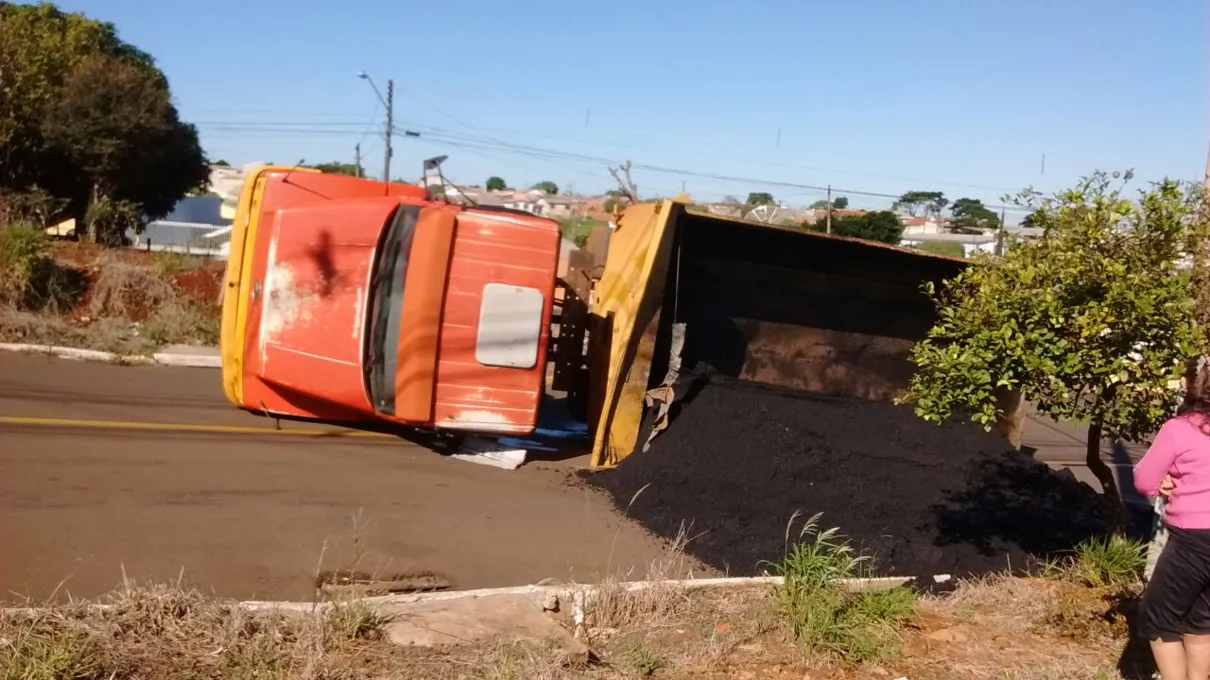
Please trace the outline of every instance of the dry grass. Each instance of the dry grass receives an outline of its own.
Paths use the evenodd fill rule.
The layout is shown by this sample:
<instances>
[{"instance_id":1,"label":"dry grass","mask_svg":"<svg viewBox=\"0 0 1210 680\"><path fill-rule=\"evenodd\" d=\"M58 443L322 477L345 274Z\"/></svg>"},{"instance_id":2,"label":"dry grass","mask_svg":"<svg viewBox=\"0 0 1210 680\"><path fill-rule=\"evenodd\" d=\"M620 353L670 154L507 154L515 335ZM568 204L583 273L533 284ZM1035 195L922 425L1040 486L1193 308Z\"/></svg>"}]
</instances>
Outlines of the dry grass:
<instances>
[{"instance_id":1,"label":"dry grass","mask_svg":"<svg viewBox=\"0 0 1210 680\"><path fill-rule=\"evenodd\" d=\"M92 282L85 294L86 279L83 274L57 265L46 255L47 249L35 250L38 260L25 268L35 273L24 278L20 286L24 294L6 293L0 296L0 341L45 345L58 345L113 352L122 355L148 354L167 344L215 345L218 341L219 327L217 315L204 313L199 304L176 288L172 281L172 273L184 265L169 258L156 258L148 264L132 263L117 252L102 251L90 267ZM11 288L14 277L0 276L8 282L6 289ZM76 306L81 295L87 298L85 305Z\"/></svg>"},{"instance_id":2,"label":"dry grass","mask_svg":"<svg viewBox=\"0 0 1210 680\"><path fill-rule=\"evenodd\" d=\"M796 645L776 611L774 596L764 587L693 591L676 598L674 607L626 606L616 610L614 622L630 620L618 629L589 625L585 639L596 653L592 661L570 661L556 646L507 640L445 648L399 648L383 638L390 622L362 603L344 601L298 613L254 612L173 584L126 587L99 602L104 608L75 603L0 615L0 680L160 678L464 678L470 680L553 680L560 678L607 680L642 677L681 678L837 678L904 677L943 680L1067 679L1118 678L1116 663L1123 639L1106 630L1079 642L1047 630L1047 618L1060 606L1058 596L1073 583L993 577L961 584L953 595L923 597L917 614L903 634L903 657L863 663L823 659Z\"/></svg>"},{"instance_id":3,"label":"dry grass","mask_svg":"<svg viewBox=\"0 0 1210 680\"><path fill-rule=\"evenodd\" d=\"M611 575L602 580L596 587L586 612L589 624L598 628L613 629L639 625L646 626L659 625L682 609L686 601L686 595L683 590L673 587L669 582L678 578L685 573L688 559L685 550L689 537L687 528L683 525L676 538L670 542L663 553L654 559L641 579L644 587L635 587L622 577Z\"/></svg>"},{"instance_id":4,"label":"dry grass","mask_svg":"<svg viewBox=\"0 0 1210 680\"><path fill-rule=\"evenodd\" d=\"M917 634L905 648L904 668L925 677L983 680L1042 678L1061 680L1114 679L1122 677L1117 668L1130 637L1124 617L1113 614L1121 601L1100 590L1067 581L1040 578L1024 579L1000 574L961 583L952 594L924 598Z\"/></svg>"},{"instance_id":5,"label":"dry grass","mask_svg":"<svg viewBox=\"0 0 1210 680\"><path fill-rule=\"evenodd\" d=\"M224 677L295 678L367 677L392 651L382 639L387 621L365 605L353 602L341 603L299 615L247 611L228 601L211 598L175 584L143 586L128 585L93 606L80 603L3 614L0 623L0 677L6 680L151 678L217 678Z\"/></svg>"}]
</instances>

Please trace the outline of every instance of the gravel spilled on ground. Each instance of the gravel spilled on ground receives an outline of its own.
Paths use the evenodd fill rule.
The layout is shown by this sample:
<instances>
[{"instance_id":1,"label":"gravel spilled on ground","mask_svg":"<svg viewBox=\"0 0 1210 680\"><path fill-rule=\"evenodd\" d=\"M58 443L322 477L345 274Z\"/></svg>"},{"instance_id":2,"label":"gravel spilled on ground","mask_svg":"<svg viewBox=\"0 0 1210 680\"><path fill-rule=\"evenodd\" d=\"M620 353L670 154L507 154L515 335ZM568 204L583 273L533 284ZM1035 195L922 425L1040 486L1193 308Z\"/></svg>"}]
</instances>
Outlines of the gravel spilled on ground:
<instances>
[{"instance_id":1,"label":"gravel spilled on ground","mask_svg":"<svg viewBox=\"0 0 1210 680\"><path fill-rule=\"evenodd\" d=\"M607 490L616 506L660 537L674 538L684 522L692 539L686 550L703 562L734 575L752 575L784 554L788 521L797 512L804 518L821 512L820 528L838 527L857 548L874 557L879 574L925 577L944 573L955 577L1028 567L1031 556L1044 557L1066 550L1105 527L1105 515L1099 494L1067 473L1058 473L1009 447L1002 439L971 423L930 424L918 418L910 407L791 393L715 378L673 408L674 422L644 451L638 450L614 470L584 474L588 483Z\"/></svg>"}]
</instances>

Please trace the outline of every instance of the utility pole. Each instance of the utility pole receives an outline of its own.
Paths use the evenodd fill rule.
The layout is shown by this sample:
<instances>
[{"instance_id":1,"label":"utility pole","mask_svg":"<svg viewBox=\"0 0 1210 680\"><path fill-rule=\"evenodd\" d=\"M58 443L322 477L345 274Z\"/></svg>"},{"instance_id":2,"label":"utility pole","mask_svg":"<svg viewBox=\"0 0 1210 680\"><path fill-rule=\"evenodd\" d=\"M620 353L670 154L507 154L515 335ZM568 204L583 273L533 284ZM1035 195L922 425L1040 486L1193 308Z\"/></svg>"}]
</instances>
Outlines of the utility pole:
<instances>
[{"instance_id":1,"label":"utility pole","mask_svg":"<svg viewBox=\"0 0 1210 680\"><path fill-rule=\"evenodd\" d=\"M359 179L362 175L361 152L360 143L355 144L355 161L356 175Z\"/></svg>"},{"instance_id":2,"label":"utility pole","mask_svg":"<svg viewBox=\"0 0 1210 680\"><path fill-rule=\"evenodd\" d=\"M999 228L997 231L997 239L995 247L995 256L1003 256L1005 245L1005 230L1006 210L1003 206L1001 210Z\"/></svg>"},{"instance_id":3,"label":"utility pole","mask_svg":"<svg viewBox=\"0 0 1210 680\"><path fill-rule=\"evenodd\" d=\"M385 129L385 141L383 182L390 182L390 169L392 153L391 141L393 122L393 79L389 79L387 83Z\"/></svg>"},{"instance_id":4,"label":"utility pole","mask_svg":"<svg viewBox=\"0 0 1210 680\"><path fill-rule=\"evenodd\" d=\"M826 233L830 234L832 231L831 227L832 219L832 206L831 189L830 184L827 187L827 202L826 229Z\"/></svg>"}]
</instances>

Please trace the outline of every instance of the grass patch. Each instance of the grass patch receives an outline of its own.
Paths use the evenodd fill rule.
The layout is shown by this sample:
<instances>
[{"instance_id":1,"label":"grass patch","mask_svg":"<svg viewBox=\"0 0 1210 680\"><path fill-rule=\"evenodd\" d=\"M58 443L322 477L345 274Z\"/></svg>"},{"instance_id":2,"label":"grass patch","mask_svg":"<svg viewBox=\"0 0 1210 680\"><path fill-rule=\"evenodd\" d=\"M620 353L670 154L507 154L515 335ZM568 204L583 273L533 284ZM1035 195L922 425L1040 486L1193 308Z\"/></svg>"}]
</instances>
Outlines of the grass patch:
<instances>
[{"instance_id":1,"label":"grass patch","mask_svg":"<svg viewBox=\"0 0 1210 680\"><path fill-rule=\"evenodd\" d=\"M643 641L639 641L633 644L623 655L625 663L629 669L639 676L648 677L667 667L668 661L662 653Z\"/></svg>"},{"instance_id":2,"label":"grass patch","mask_svg":"<svg viewBox=\"0 0 1210 680\"><path fill-rule=\"evenodd\" d=\"M1072 556L1060 565L1059 571L1064 577L1093 588L1127 588L1140 584L1146 564L1148 545L1119 534L1096 537L1083 542L1075 548Z\"/></svg>"},{"instance_id":3,"label":"grass patch","mask_svg":"<svg viewBox=\"0 0 1210 680\"><path fill-rule=\"evenodd\" d=\"M843 580L863 577L870 573L869 558L857 554L847 542L840 539L838 529L819 530L819 514L805 522L796 541L780 561L771 565L772 571L783 577L783 583L774 588L775 600L792 636L809 650L856 661L873 661L898 655L898 633L902 626L916 611L916 594L906 587L855 593L844 587ZM787 543L791 526L795 517L787 526Z\"/></svg>"},{"instance_id":4,"label":"grass patch","mask_svg":"<svg viewBox=\"0 0 1210 680\"><path fill-rule=\"evenodd\" d=\"M959 258L966 258L964 246L960 243L950 242L942 242L926 241L912 247L925 252L941 255Z\"/></svg>"}]
</instances>

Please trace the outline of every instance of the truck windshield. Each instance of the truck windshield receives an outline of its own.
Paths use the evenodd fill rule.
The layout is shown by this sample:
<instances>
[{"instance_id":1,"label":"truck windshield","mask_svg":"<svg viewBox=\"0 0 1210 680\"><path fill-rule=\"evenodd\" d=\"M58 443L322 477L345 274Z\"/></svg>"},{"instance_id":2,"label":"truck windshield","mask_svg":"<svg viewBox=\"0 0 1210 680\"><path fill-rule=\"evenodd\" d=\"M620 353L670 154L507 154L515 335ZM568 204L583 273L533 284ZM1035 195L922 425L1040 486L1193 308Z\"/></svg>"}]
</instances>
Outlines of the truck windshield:
<instances>
[{"instance_id":1,"label":"truck windshield","mask_svg":"<svg viewBox=\"0 0 1210 680\"><path fill-rule=\"evenodd\" d=\"M401 206L391 218L378 246L370 283L364 369L371 402L377 412L393 415L395 410L395 379L403 290L409 254L420 209L416 206Z\"/></svg>"}]
</instances>

